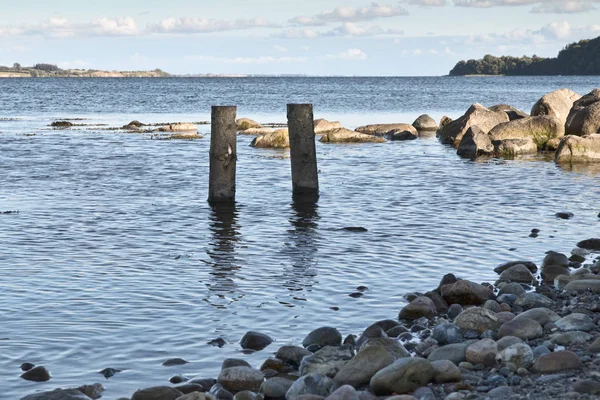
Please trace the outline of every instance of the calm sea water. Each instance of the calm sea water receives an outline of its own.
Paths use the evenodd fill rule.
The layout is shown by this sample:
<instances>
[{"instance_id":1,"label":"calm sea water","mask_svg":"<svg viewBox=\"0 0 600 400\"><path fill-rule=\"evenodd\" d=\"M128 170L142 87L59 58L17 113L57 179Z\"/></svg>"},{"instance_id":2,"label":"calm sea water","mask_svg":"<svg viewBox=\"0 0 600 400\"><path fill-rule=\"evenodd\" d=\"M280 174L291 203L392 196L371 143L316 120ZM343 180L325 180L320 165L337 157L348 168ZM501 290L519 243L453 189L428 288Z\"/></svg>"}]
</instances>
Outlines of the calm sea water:
<instances>
[{"instance_id":1,"label":"calm sea water","mask_svg":"<svg viewBox=\"0 0 600 400\"><path fill-rule=\"evenodd\" d=\"M120 126L135 118L144 122L208 120L211 104L237 104L240 115L266 122L284 122L287 102L313 102L316 116L339 120L350 128L369 123L410 122L420 114L459 116L473 101L488 105L505 102L527 110L543 94L565 86L584 94L600 84L594 77L514 78L443 78L286 78L118 80L0 80L0 119L0 139L0 211L19 211L0 215L0 398L15 399L35 391L100 382L106 385L105 399L129 396L139 387L167 384L172 375L215 377L224 357L242 357L257 366L282 344L298 344L309 330L326 324L338 327L344 334L358 333L376 319L394 318L404 303L403 293L434 288L443 274L451 272L474 280L494 280L493 267L506 260L529 259L539 263L547 250L569 252L579 240L600 235L600 168L562 168L540 158L470 162L457 157L454 150L431 139L380 144L317 145L322 195L316 207L292 205L288 152L249 148L251 138L239 136L238 203L233 209L211 209L206 202L209 141L155 141L148 135L127 134L86 127L62 131L47 130L53 119L82 118L78 123ZM272 335L276 342L261 353L242 354L238 340L250 328ZM46 384L21 381L19 366L24 361L47 366L54 377ZM179 367L162 367L163 360L181 356L192 363ZM124 370L108 380L96 372L107 367ZM553 214L566 210L576 214L573 220L557 220ZM361 284L370 288L361 299L349 297ZM212 347L207 342L220 336L228 342L223 348ZM365 226L366 233L341 231L346 226ZM533 227L542 230L537 239L527 237Z\"/></svg>"}]
</instances>

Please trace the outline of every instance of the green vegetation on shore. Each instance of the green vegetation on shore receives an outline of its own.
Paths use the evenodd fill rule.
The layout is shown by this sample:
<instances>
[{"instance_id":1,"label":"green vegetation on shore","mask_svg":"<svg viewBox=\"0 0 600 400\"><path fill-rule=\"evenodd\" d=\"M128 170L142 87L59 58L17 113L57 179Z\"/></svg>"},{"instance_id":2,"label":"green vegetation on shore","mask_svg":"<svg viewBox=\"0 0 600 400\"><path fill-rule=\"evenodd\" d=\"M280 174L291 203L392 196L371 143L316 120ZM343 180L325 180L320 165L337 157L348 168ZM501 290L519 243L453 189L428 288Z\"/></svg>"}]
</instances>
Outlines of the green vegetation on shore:
<instances>
[{"instance_id":1,"label":"green vegetation on shore","mask_svg":"<svg viewBox=\"0 0 600 400\"><path fill-rule=\"evenodd\" d=\"M40 63L30 67L22 67L19 63L15 63L12 67L0 66L0 78L22 78L61 77L94 77L117 78L146 77L170 77L171 75L159 69L148 71L108 71L89 69L61 69L56 65Z\"/></svg>"},{"instance_id":2,"label":"green vegetation on shore","mask_svg":"<svg viewBox=\"0 0 600 400\"><path fill-rule=\"evenodd\" d=\"M531 57L526 56L520 57L513 57L509 56L495 57L488 54L483 59L475 60L461 61L450 71L449 75L454 76L477 75L510 75L514 76L525 75L600 75L600 37L589 40L583 40L568 45L554 58L542 58L535 55Z\"/></svg>"}]
</instances>

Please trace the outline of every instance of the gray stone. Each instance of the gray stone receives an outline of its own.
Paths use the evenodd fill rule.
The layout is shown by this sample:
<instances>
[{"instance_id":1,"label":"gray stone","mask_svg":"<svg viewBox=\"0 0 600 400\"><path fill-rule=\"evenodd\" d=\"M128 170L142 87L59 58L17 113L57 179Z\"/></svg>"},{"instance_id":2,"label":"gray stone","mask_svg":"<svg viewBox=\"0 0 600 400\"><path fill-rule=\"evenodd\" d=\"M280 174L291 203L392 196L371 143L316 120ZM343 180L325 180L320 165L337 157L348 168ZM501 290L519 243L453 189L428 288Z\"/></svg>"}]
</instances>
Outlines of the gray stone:
<instances>
[{"instance_id":1,"label":"gray stone","mask_svg":"<svg viewBox=\"0 0 600 400\"><path fill-rule=\"evenodd\" d=\"M434 302L429 298L424 296L420 296L412 301L400 311L398 319L416 320L422 317L431 318L437 315L437 309Z\"/></svg>"},{"instance_id":2,"label":"gray stone","mask_svg":"<svg viewBox=\"0 0 600 400\"><path fill-rule=\"evenodd\" d=\"M501 274L499 279L505 281L521 283L527 283L529 284L537 280L526 266L521 264L517 264L507 269Z\"/></svg>"},{"instance_id":3,"label":"gray stone","mask_svg":"<svg viewBox=\"0 0 600 400\"><path fill-rule=\"evenodd\" d=\"M484 304L483 308L487 309L495 313L499 313L503 311L497 301L493 300L489 300Z\"/></svg>"},{"instance_id":4,"label":"gray stone","mask_svg":"<svg viewBox=\"0 0 600 400\"><path fill-rule=\"evenodd\" d=\"M276 357L284 362L294 366L299 367L301 362L304 357L312 354L311 352L301 347L297 346L283 346L276 352Z\"/></svg>"},{"instance_id":5,"label":"gray stone","mask_svg":"<svg viewBox=\"0 0 600 400\"><path fill-rule=\"evenodd\" d=\"M544 307L552 307L554 303L551 299L541 294L530 292L532 293L527 293L523 295L519 296L515 302L515 305L519 306L525 309L537 308Z\"/></svg>"},{"instance_id":6,"label":"gray stone","mask_svg":"<svg viewBox=\"0 0 600 400\"><path fill-rule=\"evenodd\" d=\"M382 347L386 349L390 355L396 359L398 359L406 357L410 357L411 354L407 350L397 339L393 338L373 338L367 340L363 346L359 350L361 351L369 347L374 346Z\"/></svg>"},{"instance_id":7,"label":"gray stone","mask_svg":"<svg viewBox=\"0 0 600 400\"><path fill-rule=\"evenodd\" d=\"M466 352L466 360L473 364L480 364L490 366L496 365L496 357L498 353L498 347L495 341L491 339L484 339L474 343L467 347Z\"/></svg>"},{"instance_id":8,"label":"gray stone","mask_svg":"<svg viewBox=\"0 0 600 400\"><path fill-rule=\"evenodd\" d=\"M449 305L454 304L459 304L463 306L468 305L483 305L486 301L494 298L492 290L482 285L466 280L461 280L454 283L441 286L441 296Z\"/></svg>"},{"instance_id":9,"label":"gray stone","mask_svg":"<svg viewBox=\"0 0 600 400\"><path fill-rule=\"evenodd\" d=\"M517 343L510 346L499 352L498 356L498 360L501 364L505 365L509 364L513 364L518 368L522 367L525 368L529 368L533 364L534 360L534 355L531 347L524 343Z\"/></svg>"},{"instance_id":10,"label":"gray stone","mask_svg":"<svg viewBox=\"0 0 600 400\"><path fill-rule=\"evenodd\" d=\"M44 382L50 380L51 376L48 370L43 366L37 366L24 372L20 377L25 380L37 382Z\"/></svg>"},{"instance_id":11,"label":"gray stone","mask_svg":"<svg viewBox=\"0 0 600 400\"><path fill-rule=\"evenodd\" d=\"M419 131L435 131L439 128L435 120L428 115L424 114L420 116L412 123L413 127Z\"/></svg>"},{"instance_id":12,"label":"gray stone","mask_svg":"<svg viewBox=\"0 0 600 400\"><path fill-rule=\"evenodd\" d=\"M509 268L515 265L525 265L532 273L536 273L538 268L536 264L530 261L514 261L503 264L502 264L495 268L494 271L498 274L500 274Z\"/></svg>"},{"instance_id":13,"label":"gray stone","mask_svg":"<svg viewBox=\"0 0 600 400\"><path fill-rule=\"evenodd\" d=\"M21 400L91 400L91 398L85 395L77 389L57 389L55 390L49 391L32 394L21 398Z\"/></svg>"},{"instance_id":14,"label":"gray stone","mask_svg":"<svg viewBox=\"0 0 600 400\"><path fill-rule=\"evenodd\" d=\"M542 355L551 353L551 352L546 346L540 345L541 346L536 346L533 350L534 357L538 358L539 357Z\"/></svg>"},{"instance_id":15,"label":"gray stone","mask_svg":"<svg viewBox=\"0 0 600 400\"><path fill-rule=\"evenodd\" d=\"M568 267L556 265L551 265L543 267L541 274L543 281L547 283L554 283L555 279L560 276L566 276L570 275L570 271Z\"/></svg>"},{"instance_id":16,"label":"gray stone","mask_svg":"<svg viewBox=\"0 0 600 400\"><path fill-rule=\"evenodd\" d=\"M342 337L340 332L336 329L332 327L321 327L309 333L305 338L302 343L305 348L311 345L316 344L322 347L329 346L337 346L341 345L342 341Z\"/></svg>"},{"instance_id":17,"label":"gray stone","mask_svg":"<svg viewBox=\"0 0 600 400\"><path fill-rule=\"evenodd\" d=\"M300 375L324 375L333 378L348 361L353 358L353 353L351 349L345 346L335 347L337 346L326 346L312 355L303 358L300 367Z\"/></svg>"},{"instance_id":18,"label":"gray stone","mask_svg":"<svg viewBox=\"0 0 600 400\"><path fill-rule=\"evenodd\" d=\"M463 310L462 306L461 306L458 304L453 304L449 306L448 312L447 314L449 319L453 321Z\"/></svg>"},{"instance_id":19,"label":"gray stone","mask_svg":"<svg viewBox=\"0 0 600 400\"><path fill-rule=\"evenodd\" d=\"M284 398L287 392L293 384L294 380L289 379L282 377L274 377L268 379L262 383L259 392L263 394L266 398L279 399Z\"/></svg>"},{"instance_id":20,"label":"gray stone","mask_svg":"<svg viewBox=\"0 0 600 400\"><path fill-rule=\"evenodd\" d=\"M466 353L467 347L471 344L468 342L463 343L453 344L444 346L434 350L427 358L430 362L441 360L448 360L452 362L457 365L461 362L466 361Z\"/></svg>"},{"instance_id":21,"label":"gray stone","mask_svg":"<svg viewBox=\"0 0 600 400\"><path fill-rule=\"evenodd\" d=\"M339 388L326 398L326 400L359 400L358 395L356 391L352 386L348 385L344 385Z\"/></svg>"},{"instance_id":22,"label":"gray stone","mask_svg":"<svg viewBox=\"0 0 600 400\"><path fill-rule=\"evenodd\" d=\"M264 376L261 371L245 366L237 366L233 367L222 369L217 380L225 389L231 392L237 392L247 390L255 392L258 392L264 380Z\"/></svg>"},{"instance_id":23,"label":"gray stone","mask_svg":"<svg viewBox=\"0 0 600 400\"><path fill-rule=\"evenodd\" d=\"M589 346L588 351L588 352L593 353L600 353L600 337L599 337L594 340L594 342Z\"/></svg>"},{"instance_id":24,"label":"gray stone","mask_svg":"<svg viewBox=\"0 0 600 400\"><path fill-rule=\"evenodd\" d=\"M243 349L248 349L258 351L262 350L268 346L273 342L272 338L265 334L252 331L248 331L243 337L240 342L240 344Z\"/></svg>"},{"instance_id":25,"label":"gray stone","mask_svg":"<svg viewBox=\"0 0 600 400\"><path fill-rule=\"evenodd\" d=\"M350 385L357 388L368 383L375 374L382 369L392 364L396 359L385 348L378 346L370 346L359 351L357 355L345 364L334 377L334 382L339 385Z\"/></svg>"},{"instance_id":26,"label":"gray stone","mask_svg":"<svg viewBox=\"0 0 600 400\"><path fill-rule=\"evenodd\" d=\"M377 395L388 395L393 393L406 394L422 386L426 386L434 377L435 371L431 363L427 360L420 358L404 358L396 361L392 364L376 373L370 381L370 386L373 393Z\"/></svg>"},{"instance_id":27,"label":"gray stone","mask_svg":"<svg viewBox=\"0 0 600 400\"><path fill-rule=\"evenodd\" d=\"M502 287L499 291L498 295L508 294L512 294L518 296L519 296L526 293L526 292L522 285L518 283L514 282L510 283L508 283Z\"/></svg>"},{"instance_id":28,"label":"gray stone","mask_svg":"<svg viewBox=\"0 0 600 400\"><path fill-rule=\"evenodd\" d=\"M478 126L471 126L464 135L457 148L457 153L460 157L472 159L482 156L490 156L494 151L494 147L492 143L490 135L486 132L482 131Z\"/></svg>"},{"instance_id":29,"label":"gray stone","mask_svg":"<svg viewBox=\"0 0 600 400\"><path fill-rule=\"evenodd\" d=\"M356 342L356 347L359 348L370 338L384 338L388 337L385 331L379 324L373 324L364 331Z\"/></svg>"},{"instance_id":30,"label":"gray stone","mask_svg":"<svg viewBox=\"0 0 600 400\"><path fill-rule=\"evenodd\" d=\"M443 323L434 327L431 336L434 339L442 346L448 344L459 343L463 341L462 334L460 328L455 325L451 323Z\"/></svg>"},{"instance_id":31,"label":"gray stone","mask_svg":"<svg viewBox=\"0 0 600 400\"><path fill-rule=\"evenodd\" d=\"M434 375L433 379L435 383L442 384L452 382L459 382L461 379L461 373L459 368L452 362L448 360L439 360L431 363L434 369Z\"/></svg>"},{"instance_id":32,"label":"gray stone","mask_svg":"<svg viewBox=\"0 0 600 400\"><path fill-rule=\"evenodd\" d=\"M316 395L325 397L329 395L333 382L330 378L322 375L306 375L295 381L286 394L286 400L293 400L302 395Z\"/></svg>"},{"instance_id":33,"label":"gray stone","mask_svg":"<svg viewBox=\"0 0 600 400\"><path fill-rule=\"evenodd\" d=\"M565 291L570 292L584 292L590 290L595 294L600 294L600 280L592 279L585 279L581 280L577 280L569 282L565 287Z\"/></svg>"},{"instance_id":34,"label":"gray stone","mask_svg":"<svg viewBox=\"0 0 600 400\"><path fill-rule=\"evenodd\" d=\"M254 392L246 390L237 393L234 395L233 400L257 400L257 396Z\"/></svg>"},{"instance_id":35,"label":"gray stone","mask_svg":"<svg viewBox=\"0 0 600 400\"><path fill-rule=\"evenodd\" d=\"M487 395L487 398L494 399L505 399L510 398L513 394L514 393L512 388L508 386L500 386L489 391Z\"/></svg>"},{"instance_id":36,"label":"gray stone","mask_svg":"<svg viewBox=\"0 0 600 400\"><path fill-rule=\"evenodd\" d=\"M556 265L566 267L570 266L569 265L569 261L567 256L561 253L551 251L549 252L548 252L543 261L542 266L543 267L551 265Z\"/></svg>"},{"instance_id":37,"label":"gray stone","mask_svg":"<svg viewBox=\"0 0 600 400\"><path fill-rule=\"evenodd\" d=\"M586 343L592 340L592 335L582 331L570 331L565 333L553 335L550 340L557 345L566 346Z\"/></svg>"},{"instance_id":38,"label":"gray stone","mask_svg":"<svg viewBox=\"0 0 600 400\"><path fill-rule=\"evenodd\" d=\"M598 396L600 396L600 382L593 380L583 380L576 382L573 386L573 390L578 393L584 394L588 394Z\"/></svg>"},{"instance_id":39,"label":"gray stone","mask_svg":"<svg viewBox=\"0 0 600 400\"><path fill-rule=\"evenodd\" d=\"M591 318L584 314L580 313L573 313L555 321L556 326L563 331L589 331L596 328L596 325Z\"/></svg>"},{"instance_id":40,"label":"gray stone","mask_svg":"<svg viewBox=\"0 0 600 400\"><path fill-rule=\"evenodd\" d=\"M596 251L600 251L600 238L593 238L585 240L584 240L578 243L577 247L588 250Z\"/></svg>"},{"instance_id":41,"label":"gray stone","mask_svg":"<svg viewBox=\"0 0 600 400\"><path fill-rule=\"evenodd\" d=\"M207 393L196 392L192 392L177 398L176 400L217 400L217 398L211 394Z\"/></svg>"},{"instance_id":42,"label":"gray stone","mask_svg":"<svg viewBox=\"0 0 600 400\"><path fill-rule=\"evenodd\" d=\"M537 373L546 374L551 374L573 369L577 369L581 367L581 362L579 358L576 354L569 351L560 351L544 355L538 358L533 366L533 370Z\"/></svg>"},{"instance_id":43,"label":"gray stone","mask_svg":"<svg viewBox=\"0 0 600 400\"><path fill-rule=\"evenodd\" d=\"M228 358L223 361L221 366L221 370L232 367L241 366L251 367L251 366L248 362L244 360L231 358Z\"/></svg>"},{"instance_id":44,"label":"gray stone","mask_svg":"<svg viewBox=\"0 0 600 400\"><path fill-rule=\"evenodd\" d=\"M550 322L556 322L561 318L555 312L547 308L533 308L522 313L516 316L514 320L518 320L521 318L527 318L533 320L537 322L543 326Z\"/></svg>"},{"instance_id":45,"label":"gray stone","mask_svg":"<svg viewBox=\"0 0 600 400\"><path fill-rule=\"evenodd\" d=\"M518 337L524 340L528 340L538 338L543 336L543 329L541 325L534 320L527 318L520 318L516 320L509 321L503 324L498 331L498 334L500 338L507 336L513 336Z\"/></svg>"},{"instance_id":46,"label":"gray stone","mask_svg":"<svg viewBox=\"0 0 600 400\"><path fill-rule=\"evenodd\" d=\"M464 330L473 330L482 333L488 330L497 330L501 324L495 313L480 307L473 307L465 310L453 321L460 328Z\"/></svg>"},{"instance_id":47,"label":"gray stone","mask_svg":"<svg viewBox=\"0 0 600 400\"><path fill-rule=\"evenodd\" d=\"M139 390L134 393L131 400L174 400L182 396L184 394L174 388L163 386L158 386Z\"/></svg>"}]
</instances>

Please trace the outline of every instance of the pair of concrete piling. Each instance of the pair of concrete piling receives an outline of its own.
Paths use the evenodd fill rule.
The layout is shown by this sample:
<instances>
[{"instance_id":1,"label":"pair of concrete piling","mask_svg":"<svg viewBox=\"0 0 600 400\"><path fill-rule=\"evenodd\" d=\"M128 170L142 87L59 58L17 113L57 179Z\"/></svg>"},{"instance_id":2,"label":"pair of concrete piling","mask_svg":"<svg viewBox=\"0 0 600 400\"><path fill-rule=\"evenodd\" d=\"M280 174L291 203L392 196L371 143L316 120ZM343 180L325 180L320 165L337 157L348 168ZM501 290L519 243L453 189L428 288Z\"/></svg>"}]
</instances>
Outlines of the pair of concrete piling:
<instances>
[{"instance_id":1,"label":"pair of concrete piling","mask_svg":"<svg viewBox=\"0 0 600 400\"><path fill-rule=\"evenodd\" d=\"M209 203L235 203L236 183L237 141L236 115L237 108L233 106L213 106L211 117L210 167L209 180ZM317 200L319 191L315 138L313 108L312 104L287 104L287 113L289 136L293 195L294 199Z\"/></svg>"}]
</instances>

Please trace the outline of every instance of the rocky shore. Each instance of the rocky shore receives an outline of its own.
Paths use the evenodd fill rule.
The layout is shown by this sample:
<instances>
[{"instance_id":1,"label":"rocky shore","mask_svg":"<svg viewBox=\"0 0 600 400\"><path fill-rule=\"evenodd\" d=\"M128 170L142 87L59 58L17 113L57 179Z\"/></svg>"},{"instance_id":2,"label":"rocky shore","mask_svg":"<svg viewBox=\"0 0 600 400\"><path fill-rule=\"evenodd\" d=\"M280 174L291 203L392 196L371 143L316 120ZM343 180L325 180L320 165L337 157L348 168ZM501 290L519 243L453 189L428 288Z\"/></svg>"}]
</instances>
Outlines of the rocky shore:
<instances>
[{"instance_id":1,"label":"rocky shore","mask_svg":"<svg viewBox=\"0 0 600 400\"><path fill-rule=\"evenodd\" d=\"M171 382L135 391L129 400L190 400L213 399L358 400L387 399L393 400L530 399L597 399L600 394L600 238L583 240L567 255L551 251L547 252L540 266L531 261L510 261L495 268L498 278L494 283L477 283L449 274L442 277L439 286L426 293L409 293L404 296L409 303L390 319L372 322L363 332L343 333L334 327L319 327L306 335L300 346L289 345L273 348L273 339L265 333L249 331L239 342L244 351L265 352L265 361L260 365L252 366L242 359L225 359L218 377L173 375ZM100 398L103 390L101 383L24 396L21 400L86 400ZM24 380L49 381L50 375L46 368L26 363L22 365ZM163 365L174 366L185 364L185 359L167 359ZM108 379L120 371L108 368L99 372ZM567 214L558 217L569 218Z\"/></svg>"}]
</instances>

